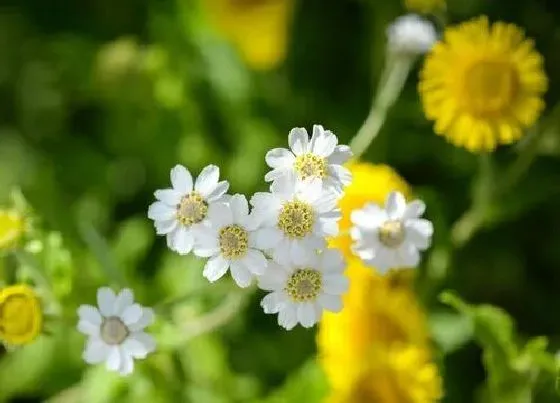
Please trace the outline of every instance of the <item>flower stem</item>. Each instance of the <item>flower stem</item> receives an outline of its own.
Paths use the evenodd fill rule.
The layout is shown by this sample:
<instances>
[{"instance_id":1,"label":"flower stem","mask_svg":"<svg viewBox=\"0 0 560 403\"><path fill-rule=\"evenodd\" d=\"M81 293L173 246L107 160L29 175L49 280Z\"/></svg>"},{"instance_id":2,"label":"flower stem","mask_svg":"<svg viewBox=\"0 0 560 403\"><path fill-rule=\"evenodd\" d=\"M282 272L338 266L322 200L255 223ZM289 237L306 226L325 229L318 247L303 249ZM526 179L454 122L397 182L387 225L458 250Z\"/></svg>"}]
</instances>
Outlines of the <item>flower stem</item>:
<instances>
[{"instance_id":1,"label":"flower stem","mask_svg":"<svg viewBox=\"0 0 560 403\"><path fill-rule=\"evenodd\" d=\"M388 112L398 98L401 93L413 63L415 59L411 57L405 57L389 56L382 74L376 95L374 97L370 111L366 119L356 135L349 143L354 155L357 160L367 149L379 133L385 121Z\"/></svg>"}]
</instances>

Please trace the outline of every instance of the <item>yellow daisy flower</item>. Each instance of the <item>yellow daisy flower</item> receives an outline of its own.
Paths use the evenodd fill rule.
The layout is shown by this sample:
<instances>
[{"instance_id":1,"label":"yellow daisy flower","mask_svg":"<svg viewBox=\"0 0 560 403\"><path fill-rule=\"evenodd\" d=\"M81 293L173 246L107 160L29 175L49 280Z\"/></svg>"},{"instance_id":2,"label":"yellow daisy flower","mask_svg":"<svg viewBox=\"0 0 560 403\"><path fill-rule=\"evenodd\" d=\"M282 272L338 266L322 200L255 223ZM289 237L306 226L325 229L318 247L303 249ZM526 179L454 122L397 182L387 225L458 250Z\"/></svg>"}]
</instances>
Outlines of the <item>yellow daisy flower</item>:
<instances>
[{"instance_id":1,"label":"yellow daisy flower","mask_svg":"<svg viewBox=\"0 0 560 403\"><path fill-rule=\"evenodd\" d=\"M0 340L9 345L20 345L30 343L41 333L43 320L43 314L40 302L34 290L28 286L23 284L19 284L6 287L0 290Z\"/></svg>"},{"instance_id":2,"label":"yellow daisy flower","mask_svg":"<svg viewBox=\"0 0 560 403\"><path fill-rule=\"evenodd\" d=\"M207 9L210 17L228 40L236 47L249 66L257 70L267 70L275 67L284 60L286 54L289 25L292 13L293 0L204 0L203 4Z\"/></svg>"},{"instance_id":3,"label":"yellow daisy flower","mask_svg":"<svg viewBox=\"0 0 560 403\"><path fill-rule=\"evenodd\" d=\"M16 243L23 233L25 225L23 217L14 211L8 210L0 210L0 249L10 248Z\"/></svg>"},{"instance_id":4,"label":"yellow daisy flower","mask_svg":"<svg viewBox=\"0 0 560 403\"><path fill-rule=\"evenodd\" d=\"M405 0L404 3L407 10L424 14L428 14L445 8L446 4L445 0Z\"/></svg>"},{"instance_id":5,"label":"yellow daisy flower","mask_svg":"<svg viewBox=\"0 0 560 403\"><path fill-rule=\"evenodd\" d=\"M406 182L391 168L385 165L376 165L364 162L354 162L347 165L353 176L352 183L346 187L342 198L339 203L339 207L342 213L342 217L339 223L340 235L330 241L330 246L340 249L347 259L355 258L350 248L351 242L349 232L352 225L350 217L352 211L361 208L368 202L383 204L388 194L392 191L398 191L402 193L407 197L410 193L410 189Z\"/></svg>"},{"instance_id":6,"label":"yellow daisy flower","mask_svg":"<svg viewBox=\"0 0 560 403\"><path fill-rule=\"evenodd\" d=\"M522 137L524 129L534 124L544 107L542 97L547 88L547 78L543 69L543 58L534 48L533 41L525 38L523 31L514 25L501 22L490 25L486 17L481 17L447 29L443 40L435 45L427 57L421 75L419 89L427 118L435 121L435 132L457 146L464 147L473 152L494 150L499 144L510 144Z\"/></svg>"},{"instance_id":7,"label":"yellow daisy flower","mask_svg":"<svg viewBox=\"0 0 560 403\"><path fill-rule=\"evenodd\" d=\"M410 271L392 272L385 276L378 275L372 269L365 266L357 259L352 259L349 264L346 273L350 281L349 291L343 297L343 309L339 314L325 313L323 317L318 335L319 358L334 390L342 390L348 387L350 380L347 371L349 367L356 367L371 350L373 345L385 349L395 345L406 344L425 346L429 345L429 335L424 313L418 303L412 289L412 276L409 275Z\"/></svg>"}]
</instances>

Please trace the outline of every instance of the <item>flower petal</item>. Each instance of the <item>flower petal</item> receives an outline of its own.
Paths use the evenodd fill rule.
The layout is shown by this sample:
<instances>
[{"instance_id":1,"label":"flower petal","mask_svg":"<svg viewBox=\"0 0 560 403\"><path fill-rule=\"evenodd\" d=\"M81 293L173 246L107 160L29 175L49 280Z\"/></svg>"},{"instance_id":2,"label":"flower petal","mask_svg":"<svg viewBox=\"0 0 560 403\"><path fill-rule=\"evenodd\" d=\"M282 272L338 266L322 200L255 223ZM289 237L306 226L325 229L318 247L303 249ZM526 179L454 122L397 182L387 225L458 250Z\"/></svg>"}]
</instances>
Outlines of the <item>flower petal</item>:
<instances>
[{"instance_id":1,"label":"flower petal","mask_svg":"<svg viewBox=\"0 0 560 403\"><path fill-rule=\"evenodd\" d=\"M134 362L132 356L123 351L121 351L121 364L118 371L121 376L126 376L131 375L134 369Z\"/></svg>"},{"instance_id":2,"label":"flower petal","mask_svg":"<svg viewBox=\"0 0 560 403\"><path fill-rule=\"evenodd\" d=\"M147 357L147 355L155 350L155 341L152 336L147 334L143 332L140 332L131 334L129 338L123 343L122 347L125 353L137 359L143 359Z\"/></svg>"},{"instance_id":3,"label":"flower petal","mask_svg":"<svg viewBox=\"0 0 560 403\"><path fill-rule=\"evenodd\" d=\"M308 134L305 128L293 128L290 132L288 136L288 142L291 149L296 156L306 153L308 150L309 139Z\"/></svg>"},{"instance_id":4,"label":"flower petal","mask_svg":"<svg viewBox=\"0 0 560 403\"><path fill-rule=\"evenodd\" d=\"M262 275L266 270L268 263L268 261L264 255L260 250L253 249L249 249L244 257L241 261L246 268L252 273L256 275Z\"/></svg>"},{"instance_id":5,"label":"flower petal","mask_svg":"<svg viewBox=\"0 0 560 403\"><path fill-rule=\"evenodd\" d=\"M260 249L266 250L271 249L276 247L283 237L282 233L277 228L273 227L264 227L266 228L261 228L255 231L253 236L256 247Z\"/></svg>"},{"instance_id":6,"label":"flower petal","mask_svg":"<svg viewBox=\"0 0 560 403\"><path fill-rule=\"evenodd\" d=\"M285 305L287 301L285 297L279 292L273 292L268 294L262 299L260 304L263 309L264 313L269 314L274 314L279 312Z\"/></svg>"},{"instance_id":7,"label":"flower petal","mask_svg":"<svg viewBox=\"0 0 560 403\"><path fill-rule=\"evenodd\" d=\"M111 346L109 347L109 351L107 356L106 365L107 370L115 372L119 370L120 366L121 366L122 356L121 352L118 346L114 345L116 346Z\"/></svg>"},{"instance_id":8,"label":"flower petal","mask_svg":"<svg viewBox=\"0 0 560 403\"><path fill-rule=\"evenodd\" d=\"M326 310L333 312L340 312L343 307L342 298L338 295L321 294L318 298L318 303Z\"/></svg>"},{"instance_id":9,"label":"flower petal","mask_svg":"<svg viewBox=\"0 0 560 403\"><path fill-rule=\"evenodd\" d=\"M226 273L229 266L229 262L220 255L215 257L214 257L207 262L204 268L203 272L203 276L211 282L215 282L219 279Z\"/></svg>"},{"instance_id":10,"label":"flower petal","mask_svg":"<svg viewBox=\"0 0 560 403\"><path fill-rule=\"evenodd\" d=\"M193 182L192 177L188 169L183 166L178 164L171 169L170 176L171 182L174 189L182 194L187 194L192 192L193 188Z\"/></svg>"},{"instance_id":11,"label":"flower petal","mask_svg":"<svg viewBox=\"0 0 560 403\"><path fill-rule=\"evenodd\" d=\"M297 318L303 327L308 328L312 327L317 321L316 312L314 307L312 303L306 302L308 303L300 303L297 307Z\"/></svg>"},{"instance_id":12,"label":"flower petal","mask_svg":"<svg viewBox=\"0 0 560 403\"><path fill-rule=\"evenodd\" d=\"M328 158L329 164L334 164L341 165L347 162L351 158L353 154L349 146L345 145L339 145L335 147L335 148L332 154Z\"/></svg>"},{"instance_id":13,"label":"flower petal","mask_svg":"<svg viewBox=\"0 0 560 403\"><path fill-rule=\"evenodd\" d=\"M209 206L208 214L208 218L210 221L212 226L219 228L233 224L233 214L231 209L228 204L222 203L216 203Z\"/></svg>"},{"instance_id":14,"label":"flower petal","mask_svg":"<svg viewBox=\"0 0 560 403\"><path fill-rule=\"evenodd\" d=\"M120 316L123 322L127 326L131 324L136 323L141 319L143 312L141 305L137 304L132 304L124 309L123 313Z\"/></svg>"},{"instance_id":15,"label":"flower petal","mask_svg":"<svg viewBox=\"0 0 560 403\"><path fill-rule=\"evenodd\" d=\"M291 304L286 304L280 311L278 315L278 324L283 327L287 330L291 330L296 326L298 321L295 306Z\"/></svg>"},{"instance_id":16,"label":"flower petal","mask_svg":"<svg viewBox=\"0 0 560 403\"><path fill-rule=\"evenodd\" d=\"M82 357L86 363L91 364L98 364L106 360L110 352L111 348L100 339L95 337L90 337L87 341Z\"/></svg>"},{"instance_id":17,"label":"flower petal","mask_svg":"<svg viewBox=\"0 0 560 403\"><path fill-rule=\"evenodd\" d=\"M81 333L88 336L97 337L99 336L100 329L100 325L92 323L86 320L81 319L78 323L77 326L77 330Z\"/></svg>"},{"instance_id":18,"label":"flower petal","mask_svg":"<svg viewBox=\"0 0 560 403\"><path fill-rule=\"evenodd\" d=\"M320 261L320 265L325 273L342 273L346 265L345 259L343 254L337 249L326 249L321 253L319 257Z\"/></svg>"},{"instance_id":19,"label":"flower petal","mask_svg":"<svg viewBox=\"0 0 560 403\"><path fill-rule=\"evenodd\" d=\"M252 274L249 271L240 261L235 261L231 263L230 269L231 273L234 280L239 287L244 288L248 287L251 283L253 278Z\"/></svg>"},{"instance_id":20,"label":"flower petal","mask_svg":"<svg viewBox=\"0 0 560 403\"><path fill-rule=\"evenodd\" d=\"M405 213L407 204L405 198L400 192L394 191L387 196L385 207L388 217L392 220L401 219Z\"/></svg>"},{"instance_id":21,"label":"flower petal","mask_svg":"<svg viewBox=\"0 0 560 403\"><path fill-rule=\"evenodd\" d=\"M225 193L228 191L229 187L230 186L228 181L221 181L219 182L218 182L214 189L210 192L206 198L208 202L226 201L224 198Z\"/></svg>"},{"instance_id":22,"label":"flower petal","mask_svg":"<svg viewBox=\"0 0 560 403\"><path fill-rule=\"evenodd\" d=\"M191 231L183 226L179 226L176 230L168 235L168 237L171 236L171 249L181 255L185 255L191 252L194 244L194 239Z\"/></svg>"},{"instance_id":23,"label":"flower petal","mask_svg":"<svg viewBox=\"0 0 560 403\"><path fill-rule=\"evenodd\" d=\"M218 183L219 177L219 168L214 165L209 165L204 168L196 179L194 188L196 192L200 193L205 199L210 193L214 191Z\"/></svg>"},{"instance_id":24,"label":"flower petal","mask_svg":"<svg viewBox=\"0 0 560 403\"><path fill-rule=\"evenodd\" d=\"M405 220L410 219L414 219L418 218L423 215L424 211L425 213L426 206L424 202L420 200L415 200L413 201L407 205L403 218Z\"/></svg>"},{"instance_id":25,"label":"flower petal","mask_svg":"<svg viewBox=\"0 0 560 403\"><path fill-rule=\"evenodd\" d=\"M317 155L322 157L326 157L330 156L333 152L338 142L336 135L329 131L324 130L322 126L318 125L314 125L313 129L313 133L309 148L310 152Z\"/></svg>"},{"instance_id":26,"label":"flower petal","mask_svg":"<svg viewBox=\"0 0 560 403\"><path fill-rule=\"evenodd\" d=\"M156 201L149 206L148 211L148 217L152 220L156 220L160 221L165 220L165 221L170 220L175 218L177 213L176 209L175 209L160 201Z\"/></svg>"},{"instance_id":27,"label":"flower petal","mask_svg":"<svg viewBox=\"0 0 560 403\"><path fill-rule=\"evenodd\" d=\"M425 250L429 247L431 243L431 239L433 232L433 224L429 221L425 219L414 219L407 221L405 226L406 236L408 240L421 250Z\"/></svg>"},{"instance_id":28,"label":"flower petal","mask_svg":"<svg viewBox=\"0 0 560 403\"><path fill-rule=\"evenodd\" d=\"M295 159L293 153L288 150L284 148L275 148L266 153L265 160L268 166L272 168L277 168L290 167L294 163Z\"/></svg>"},{"instance_id":29,"label":"flower petal","mask_svg":"<svg viewBox=\"0 0 560 403\"><path fill-rule=\"evenodd\" d=\"M126 288L121 290L117 296L115 302L114 315L119 316L123 313L125 309L133 304L133 294L132 290Z\"/></svg>"},{"instance_id":30,"label":"flower petal","mask_svg":"<svg viewBox=\"0 0 560 403\"><path fill-rule=\"evenodd\" d=\"M81 305L78 309L78 315L81 320L86 321L92 324L99 326L102 322L102 317L97 308L93 306L89 305Z\"/></svg>"},{"instance_id":31,"label":"flower petal","mask_svg":"<svg viewBox=\"0 0 560 403\"><path fill-rule=\"evenodd\" d=\"M348 290L349 286L349 282L348 278L340 274L324 274L323 277L323 291L328 294L339 295L344 294Z\"/></svg>"},{"instance_id":32,"label":"flower petal","mask_svg":"<svg viewBox=\"0 0 560 403\"><path fill-rule=\"evenodd\" d=\"M246 220L249 214L249 206L245 195L240 194L236 194L231 197L229 202L230 208L233 215L233 222L239 224L243 224Z\"/></svg>"},{"instance_id":33,"label":"flower petal","mask_svg":"<svg viewBox=\"0 0 560 403\"><path fill-rule=\"evenodd\" d=\"M178 191L174 189L164 189L162 190L157 190L153 193L156 199L162 202L171 207L176 207L180 202L183 194Z\"/></svg>"},{"instance_id":34,"label":"flower petal","mask_svg":"<svg viewBox=\"0 0 560 403\"><path fill-rule=\"evenodd\" d=\"M97 295L97 301L101 315L106 317L113 316L114 314L115 303L116 297L114 293L110 288L106 287L98 288Z\"/></svg>"},{"instance_id":35,"label":"flower petal","mask_svg":"<svg viewBox=\"0 0 560 403\"><path fill-rule=\"evenodd\" d=\"M154 225L156 230L156 234L159 235L165 235L171 232L176 228L178 223L174 216L172 219L163 221L154 221Z\"/></svg>"},{"instance_id":36,"label":"flower petal","mask_svg":"<svg viewBox=\"0 0 560 403\"><path fill-rule=\"evenodd\" d=\"M127 325L131 332L137 332L152 324L154 321L154 317L155 317L153 309L148 307L142 307L142 314L140 318L135 323L131 323Z\"/></svg>"},{"instance_id":37,"label":"flower petal","mask_svg":"<svg viewBox=\"0 0 560 403\"><path fill-rule=\"evenodd\" d=\"M349 185L352 181L352 175L350 171L345 167L340 165L330 165L329 168L329 173L339 182L343 185L345 186Z\"/></svg>"}]
</instances>

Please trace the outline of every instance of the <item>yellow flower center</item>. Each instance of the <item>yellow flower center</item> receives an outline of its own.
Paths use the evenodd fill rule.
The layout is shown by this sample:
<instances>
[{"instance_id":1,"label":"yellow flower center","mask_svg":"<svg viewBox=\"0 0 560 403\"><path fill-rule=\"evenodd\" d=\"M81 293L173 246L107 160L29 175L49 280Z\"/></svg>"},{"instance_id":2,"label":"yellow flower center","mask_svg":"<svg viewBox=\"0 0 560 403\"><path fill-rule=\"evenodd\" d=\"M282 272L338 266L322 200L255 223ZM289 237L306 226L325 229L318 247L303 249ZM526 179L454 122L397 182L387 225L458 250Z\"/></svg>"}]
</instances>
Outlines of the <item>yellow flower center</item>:
<instances>
[{"instance_id":1,"label":"yellow flower center","mask_svg":"<svg viewBox=\"0 0 560 403\"><path fill-rule=\"evenodd\" d=\"M39 301L36 297L33 290L26 286L22 285L15 285L17 286L8 287L0 292L0 338L10 344L18 345L28 343L37 337L41 330L42 320L42 313Z\"/></svg>"},{"instance_id":2,"label":"yellow flower center","mask_svg":"<svg viewBox=\"0 0 560 403\"><path fill-rule=\"evenodd\" d=\"M219 242L221 254L228 259L237 259L244 256L248 249L248 232L243 228L235 224L222 228L219 232Z\"/></svg>"},{"instance_id":3,"label":"yellow flower center","mask_svg":"<svg viewBox=\"0 0 560 403\"><path fill-rule=\"evenodd\" d=\"M322 273L316 270L309 268L295 270L288 280L284 290L294 302L303 302L312 301L317 298L322 287Z\"/></svg>"},{"instance_id":4,"label":"yellow flower center","mask_svg":"<svg viewBox=\"0 0 560 403\"><path fill-rule=\"evenodd\" d=\"M182 198L177 208L177 219L185 226L190 226L200 222L206 218L208 211L208 206L202 196L196 192L192 192Z\"/></svg>"},{"instance_id":5,"label":"yellow flower center","mask_svg":"<svg viewBox=\"0 0 560 403\"><path fill-rule=\"evenodd\" d=\"M110 345L118 345L124 342L124 340L129 336L129 331L125 324L117 317L107 317L102 323L100 331L100 335L104 342Z\"/></svg>"},{"instance_id":6,"label":"yellow flower center","mask_svg":"<svg viewBox=\"0 0 560 403\"><path fill-rule=\"evenodd\" d=\"M396 248L400 246L404 240L405 236L404 228L401 222L397 220L387 220L379 229L378 236L381 243L389 248Z\"/></svg>"},{"instance_id":7,"label":"yellow flower center","mask_svg":"<svg viewBox=\"0 0 560 403\"><path fill-rule=\"evenodd\" d=\"M465 92L464 101L467 105L467 107L475 116L486 116L505 111L513 102L518 90L519 84L519 78L517 73L511 64L506 61L498 61L485 60L475 63L466 70L464 85Z\"/></svg>"},{"instance_id":8,"label":"yellow flower center","mask_svg":"<svg viewBox=\"0 0 560 403\"><path fill-rule=\"evenodd\" d=\"M325 158L309 153L298 156L295 161L295 171L299 174L300 178L304 180L310 178L323 178L327 176L327 162Z\"/></svg>"},{"instance_id":9,"label":"yellow flower center","mask_svg":"<svg viewBox=\"0 0 560 403\"><path fill-rule=\"evenodd\" d=\"M280 212L278 220L278 227L283 231L286 236L291 238L300 239L311 233L314 225L315 219L313 208L308 204L301 201L295 200L291 201L285 202Z\"/></svg>"},{"instance_id":10,"label":"yellow flower center","mask_svg":"<svg viewBox=\"0 0 560 403\"><path fill-rule=\"evenodd\" d=\"M24 227L24 223L22 217L18 214L14 212L10 211L0 211L0 248L6 248L12 246L22 234Z\"/></svg>"}]
</instances>

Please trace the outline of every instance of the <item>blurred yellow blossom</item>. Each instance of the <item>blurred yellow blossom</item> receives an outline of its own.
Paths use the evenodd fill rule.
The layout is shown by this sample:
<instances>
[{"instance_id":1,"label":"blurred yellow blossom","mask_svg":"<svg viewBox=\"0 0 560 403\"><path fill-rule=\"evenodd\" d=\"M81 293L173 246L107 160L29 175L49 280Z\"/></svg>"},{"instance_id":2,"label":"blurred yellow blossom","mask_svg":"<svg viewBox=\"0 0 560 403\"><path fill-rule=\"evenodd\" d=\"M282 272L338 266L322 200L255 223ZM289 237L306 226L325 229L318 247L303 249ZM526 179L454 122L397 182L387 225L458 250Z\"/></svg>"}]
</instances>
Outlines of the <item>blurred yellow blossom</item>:
<instances>
[{"instance_id":1,"label":"blurred yellow blossom","mask_svg":"<svg viewBox=\"0 0 560 403\"><path fill-rule=\"evenodd\" d=\"M330 242L331 247L339 248L344 254L347 259L354 257L350 249L351 241L349 234L351 226L350 215L353 210L360 209L368 202L383 204L387 195L392 191L398 191L407 196L411 193L408 184L390 167L385 165L377 165L365 162L354 162L347 165L353 176L352 183L345 188L344 195L338 204L342 213L342 217L339 223L340 235Z\"/></svg>"},{"instance_id":2,"label":"blurred yellow blossom","mask_svg":"<svg viewBox=\"0 0 560 403\"><path fill-rule=\"evenodd\" d=\"M4 248L8 248L14 245L21 236L23 234L25 225L23 217L15 211L7 210L0 210L0 249Z\"/></svg>"},{"instance_id":3,"label":"blurred yellow blossom","mask_svg":"<svg viewBox=\"0 0 560 403\"><path fill-rule=\"evenodd\" d=\"M203 3L211 18L222 33L238 50L247 63L256 70L265 70L272 69L284 60L288 41L288 33L292 12L293 0L204 0Z\"/></svg>"},{"instance_id":4,"label":"blurred yellow blossom","mask_svg":"<svg viewBox=\"0 0 560 403\"><path fill-rule=\"evenodd\" d=\"M427 56L421 75L419 88L426 116L435 122L435 132L457 146L464 147L473 152L492 151L500 144L510 144L522 137L525 129L531 127L536 121L544 107L543 95L547 88L547 79L543 67L543 58L534 48L533 41L525 38L523 31L515 25L500 22L490 25L486 17L481 17L446 29L444 39L435 45Z\"/></svg>"},{"instance_id":5,"label":"blurred yellow blossom","mask_svg":"<svg viewBox=\"0 0 560 403\"><path fill-rule=\"evenodd\" d=\"M0 340L10 345L18 345L30 343L40 334L42 328L43 318L43 314L40 302L34 290L29 286L21 284L6 287L0 290Z\"/></svg>"},{"instance_id":6,"label":"blurred yellow blossom","mask_svg":"<svg viewBox=\"0 0 560 403\"><path fill-rule=\"evenodd\" d=\"M445 9L446 5L445 0L405 0L404 3L407 10L424 14L432 13L439 10Z\"/></svg>"}]
</instances>

